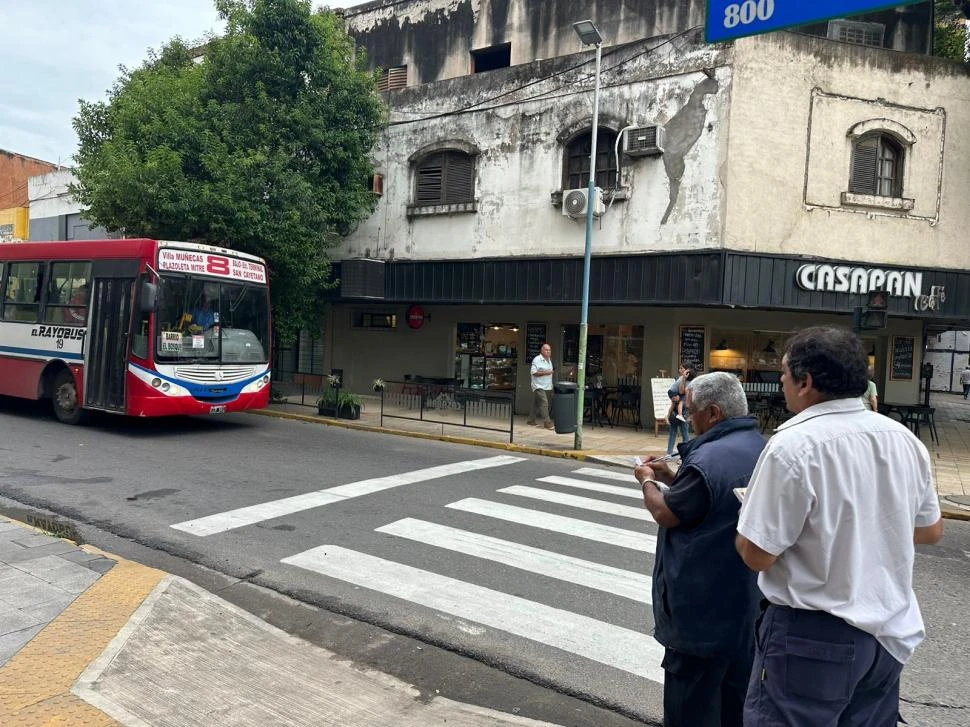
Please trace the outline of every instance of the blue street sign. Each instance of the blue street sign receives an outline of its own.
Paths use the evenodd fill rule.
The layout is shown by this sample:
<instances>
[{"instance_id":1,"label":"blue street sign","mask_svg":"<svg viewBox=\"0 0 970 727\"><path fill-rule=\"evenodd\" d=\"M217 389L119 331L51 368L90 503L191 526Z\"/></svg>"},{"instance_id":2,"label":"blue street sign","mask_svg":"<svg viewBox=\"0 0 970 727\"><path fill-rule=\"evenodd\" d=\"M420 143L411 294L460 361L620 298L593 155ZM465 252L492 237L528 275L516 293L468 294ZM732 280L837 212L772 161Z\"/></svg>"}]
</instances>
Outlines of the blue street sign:
<instances>
[{"instance_id":1,"label":"blue street sign","mask_svg":"<svg viewBox=\"0 0 970 727\"><path fill-rule=\"evenodd\" d=\"M891 3L884 0L708 0L708 8L706 28L706 38L708 42L720 42L794 26L809 24L839 17L844 17L903 5L916 4L923 0L897 0Z\"/></svg>"}]
</instances>

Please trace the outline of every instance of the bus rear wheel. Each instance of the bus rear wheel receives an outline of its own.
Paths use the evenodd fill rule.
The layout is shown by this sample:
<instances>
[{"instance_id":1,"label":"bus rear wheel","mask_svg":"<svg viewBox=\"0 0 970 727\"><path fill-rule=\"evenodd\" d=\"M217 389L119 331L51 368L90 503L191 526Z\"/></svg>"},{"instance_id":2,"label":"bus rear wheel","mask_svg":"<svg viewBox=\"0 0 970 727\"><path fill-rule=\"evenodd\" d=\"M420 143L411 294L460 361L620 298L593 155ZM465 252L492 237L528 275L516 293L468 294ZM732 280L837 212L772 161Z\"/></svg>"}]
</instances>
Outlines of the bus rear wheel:
<instances>
[{"instance_id":1,"label":"bus rear wheel","mask_svg":"<svg viewBox=\"0 0 970 727\"><path fill-rule=\"evenodd\" d=\"M63 368L55 377L52 395L52 402L55 415L60 422L73 425L81 423L85 413L79 402L75 378L69 370Z\"/></svg>"}]
</instances>

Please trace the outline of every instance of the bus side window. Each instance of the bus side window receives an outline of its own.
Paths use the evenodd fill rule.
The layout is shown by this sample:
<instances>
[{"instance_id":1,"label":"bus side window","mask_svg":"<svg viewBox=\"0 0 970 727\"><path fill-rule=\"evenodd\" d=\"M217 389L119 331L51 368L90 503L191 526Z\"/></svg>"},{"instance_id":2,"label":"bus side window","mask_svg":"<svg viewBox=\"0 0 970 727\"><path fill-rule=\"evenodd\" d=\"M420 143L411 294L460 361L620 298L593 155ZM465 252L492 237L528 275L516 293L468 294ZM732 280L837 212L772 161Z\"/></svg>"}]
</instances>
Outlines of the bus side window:
<instances>
[{"instance_id":1,"label":"bus side window","mask_svg":"<svg viewBox=\"0 0 970 727\"><path fill-rule=\"evenodd\" d=\"M146 312L138 313L140 306L140 301L137 301L135 308L136 316L133 322L133 332L131 348L132 355L142 359L148 359L149 343L149 335L150 313ZM136 291L142 291L144 286L138 284ZM145 280L145 276L141 277L140 282Z\"/></svg>"},{"instance_id":2,"label":"bus side window","mask_svg":"<svg viewBox=\"0 0 970 727\"><path fill-rule=\"evenodd\" d=\"M86 262L59 262L51 264L47 290L47 297L45 305L44 320L50 323L58 323L83 326L87 324L87 314L90 295L89 287L91 264Z\"/></svg>"},{"instance_id":3,"label":"bus side window","mask_svg":"<svg viewBox=\"0 0 970 727\"><path fill-rule=\"evenodd\" d=\"M9 263L7 270L7 279L4 294L2 315L4 320L27 322L38 322L39 302L42 290L42 264L35 262Z\"/></svg>"}]
</instances>

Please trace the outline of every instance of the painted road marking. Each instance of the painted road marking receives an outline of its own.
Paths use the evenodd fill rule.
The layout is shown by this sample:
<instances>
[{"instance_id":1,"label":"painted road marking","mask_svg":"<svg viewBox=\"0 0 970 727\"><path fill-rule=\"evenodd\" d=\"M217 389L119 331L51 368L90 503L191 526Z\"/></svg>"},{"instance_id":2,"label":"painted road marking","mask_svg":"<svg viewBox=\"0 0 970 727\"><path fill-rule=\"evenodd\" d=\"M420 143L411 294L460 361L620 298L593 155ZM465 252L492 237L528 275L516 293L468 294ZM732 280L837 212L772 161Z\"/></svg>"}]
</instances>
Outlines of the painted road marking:
<instances>
[{"instance_id":1,"label":"painted road marking","mask_svg":"<svg viewBox=\"0 0 970 727\"><path fill-rule=\"evenodd\" d=\"M326 505L341 502L401 486L479 470L503 466L525 461L525 458L502 455L488 458L454 463L350 483L300 495L241 508L171 525L171 527L198 536L208 536L248 525Z\"/></svg>"},{"instance_id":2,"label":"painted road marking","mask_svg":"<svg viewBox=\"0 0 970 727\"><path fill-rule=\"evenodd\" d=\"M515 568L602 591L647 604L651 603L651 578L645 575L497 538L411 518L406 518L375 529L381 532L510 566Z\"/></svg>"},{"instance_id":3,"label":"painted road marking","mask_svg":"<svg viewBox=\"0 0 970 727\"><path fill-rule=\"evenodd\" d=\"M550 531L651 554L656 552L656 536L634 531L510 505L474 498L468 498L446 505L446 507Z\"/></svg>"},{"instance_id":4,"label":"painted road marking","mask_svg":"<svg viewBox=\"0 0 970 727\"><path fill-rule=\"evenodd\" d=\"M602 513L651 522L655 522L649 512L642 506L638 507L616 504L570 494L523 486L513 486L496 490L500 493L526 497L546 502L550 502Z\"/></svg>"},{"instance_id":5,"label":"painted road marking","mask_svg":"<svg viewBox=\"0 0 970 727\"><path fill-rule=\"evenodd\" d=\"M607 479L631 483L636 483L636 480L632 473L633 466L631 460L631 466L628 472L620 471L606 470L594 468L581 468L572 472L572 474L597 477Z\"/></svg>"},{"instance_id":6,"label":"painted road marking","mask_svg":"<svg viewBox=\"0 0 970 727\"><path fill-rule=\"evenodd\" d=\"M651 636L588 617L434 573L333 545L324 545L284 559L281 562L415 603L432 609L569 652L656 682L663 682L663 671L660 666L664 650Z\"/></svg>"},{"instance_id":7,"label":"painted road marking","mask_svg":"<svg viewBox=\"0 0 970 727\"><path fill-rule=\"evenodd\" d=\"M536 479L539 482L553 484L609 494L636 499L642 501L643 497L642 491L634 485L633 487L624 487L593 482L572 478L557 476L549 476Z\"/></svg>"}]
</instances>

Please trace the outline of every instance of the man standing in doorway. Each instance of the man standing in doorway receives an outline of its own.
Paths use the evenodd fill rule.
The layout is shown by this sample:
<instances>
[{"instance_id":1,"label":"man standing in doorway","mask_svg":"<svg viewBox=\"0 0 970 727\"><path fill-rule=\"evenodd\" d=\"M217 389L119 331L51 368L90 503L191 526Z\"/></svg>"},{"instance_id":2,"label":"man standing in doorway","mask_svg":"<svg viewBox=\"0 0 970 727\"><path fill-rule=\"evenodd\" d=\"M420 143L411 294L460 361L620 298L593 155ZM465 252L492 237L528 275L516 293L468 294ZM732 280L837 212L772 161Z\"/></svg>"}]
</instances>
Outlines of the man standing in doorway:
<instances>
[{"instance_id":1,"label":"man standing in doorway","mask_svg":"<svg viewBox=\"0 0 970 727\"><path fill-rule=\"evenodd\" d=\"M760 574L758 583L767 603L757 626L755 660L744 709L745 727L840 725L895 725L898 718L900 672L926 634L912 585L915 544L938 542L944 530L928 452L914 433L893 419L868 415L859 399L867 387L866 355L859 337L845 328L813 327L798 332L788 341L783 359L781 381L787 407L796 415L778 428L758 462L745 496L738 525L737 549L747 565Z\"/></svg>"},{"instance_id":2,"label":"man standing in doorway","mask_svg":"<svg viewBox=\"0 0 970 727\"><path fill-rule=\"evenodd\" d=\"M747 399L737 376L724 372L715 372L697 377L686 389L686 409L697 437L679 446L682 463L675 476L666 463L650 460L633 471L641 486L646 507L660 527L653 573L653 609L656 638L665 648L662 666L665 671L664 694L664 727L741 727L745 694L754 651L753 627L761 597L756 585L756 576L747 568L733 547L740 504L733 489L745 487L765 443L756 419L748 414Z\"/></svg>"},{"instance_id":3,"label":"man standing in doorway","mask_svg":"<svg viewBox=\"0 0 970 727\"><path fill-rule=\"evenodd\" d=\"M970 364L963 369L960 375L960 380L963 390L963 398L966 400L970 394Z\"/></svg>"},{"instance_id":4,"label":"man standing in doorway","mask_svg":"<svg viewBox=\"0 0 970 727\"><path fill-rule=\"evenodd\" d=\"M527 422L531 425L552 429L553 425L550 415L551 402L553 385L552 378L554 369L551 360L551 346L545 342L540 349L540 354L533 359L531 366L531 388L533 392L533 400L529 418Z\"/></svg>"}]
</instances>

